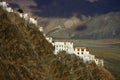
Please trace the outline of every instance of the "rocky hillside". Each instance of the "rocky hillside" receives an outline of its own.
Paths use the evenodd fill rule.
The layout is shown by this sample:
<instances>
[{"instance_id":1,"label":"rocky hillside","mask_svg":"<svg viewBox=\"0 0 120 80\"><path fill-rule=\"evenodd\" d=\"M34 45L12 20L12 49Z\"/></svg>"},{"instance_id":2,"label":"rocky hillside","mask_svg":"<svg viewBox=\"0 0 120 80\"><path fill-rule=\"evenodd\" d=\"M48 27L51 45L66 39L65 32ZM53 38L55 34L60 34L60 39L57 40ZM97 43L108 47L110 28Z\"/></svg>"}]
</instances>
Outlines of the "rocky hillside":
<instances>
[{"instance_id":1,"label":"rocky hillside","mask_svg":"<svg viewBox=\"0 0 120 80\"><path fill-rule=\"evenodd\" d=\"M13 13L9 13L4 11L0 8L0 80L45 80L114 80L114 78L107 70L102 67L99 67L97 66L93 63L89 65L84 63L83 62L80 58L74 55L69 55L64 52L62 52L58 55L54 55L53 52L54 49L52 45L46 41L45 37L43 35L37 28L35 25L26 23L25 20L20 18L17 14Z\"/></svg>"}]
</instances>

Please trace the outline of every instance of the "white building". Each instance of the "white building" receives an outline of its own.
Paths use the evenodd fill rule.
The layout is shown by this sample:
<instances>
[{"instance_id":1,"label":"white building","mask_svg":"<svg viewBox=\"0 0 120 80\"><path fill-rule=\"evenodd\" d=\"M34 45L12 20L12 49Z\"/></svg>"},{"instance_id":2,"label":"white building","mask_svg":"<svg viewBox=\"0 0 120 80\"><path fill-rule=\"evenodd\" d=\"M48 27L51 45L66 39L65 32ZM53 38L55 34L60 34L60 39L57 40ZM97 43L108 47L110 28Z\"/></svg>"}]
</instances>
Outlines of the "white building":
<instances>
[{"instance_id":1,"label":"white building","mask_svg":"<svg viewBox=\"0 0 120 80\"><path fill-rule=\"evenodd\" d=\"M10 5L4 1L2 1L1 0L0 5L5 11L9 12L13 12L13 9L7 5Z\"/></svg>"},{"instance_id":2,"label":"white building","mask_svg":"<svg viewBox=\"0 0 120 80\"><path fill-rule=\"evenodd\" d=\"M84 47L77 47L76 46L75 51L74 53L78 56L83 59L84 57L88 57L89 55L89 49L88 49Z\"/></svg>"},{"instance_id":3,"label":"white building","mask_svg":"<svg viewBox=\"0 0 120 80\"><path fill-rule=\"evenodd\" d=\"M46 40L50 43L54 42L53 41L52 37L46 37Z\"/></svg>"},{"instance_id":4,"label":"white building","mask_svg":"<svg viewBox=\"0 0 120 80\"><path fill-rule=\"evenodd\" d=\"M90 54L89 57L89 58L92 63L95 59L95 55Z\"/></svg>"},{"instance_id":5,"label":"white building","mask_svg":"<svg viewBox=\"0 0 120 80\"><path fill-rule=\"evenodd\" d=\"M29 18L28 20L29 24L33 24L37 25L37 19L35 18Z\"/></svg>"},{"instance_id":6,"label":"white building","mask_svg":"<svg viewBox=\"0 0 120 80\"><path fill-rule=\"evenodd\" d=\"M74 51L75 55L76 55L80 57L82 59L83 59L84 62L88 62L91 63L94 59L95 56L90 54L89 51L89 49L84 47L76 47L75 49L75 53Z\"/></svg>"},{"instance_id":7,"label":"white building","mask_svg":"<svg viewBox=\"0 0 120 80\"><path fill-rule=\"evenodd\" d=\"M4 8L7 12L13 12L13 9L11 7L8 7Z\"/></svg>"},{"instance_id":8,"label":"white building","mask_svg":"<svg viewBox=\"0 0 120 80\"><path fill-rule=\"evenodd\" d=\"M96 65L100 66L104 66L104 64L103 60L96 58L95 59L95 55L90 54L89 49L84 47L76 47L74 50L73 43L72 42L64 41L55 41L53 46L55 47L54 54L57 54L61 51L65 51L69 54L76 54L74 55L81 57L79 58L83 59L83 62L86 63L86 62L90 63L94 62ZM52 42L52 41L51 40L51 42Z\"/></svg>"},{"instance_id":9,"label":"white building","mask_svg":"<svg viewBox=\"0 0 120 80\"><path fill-rule=\"evenodd\" d=\"M23 13L22 16L25 20L28 20L29 17L27 13Z\"/></svg>"},{"instance_id":10,"label":"white building","mask_svg":"<svg viewBox=\"0 0 120 80\"><path fill-rule=\"evenodd\" d=\"M0 2L0 6L4 8L8 6L8 2L7 4L5 1L1 1L3 2Z\"/></svg>"},{"instance_id":11,"label":"white building","mask_svg":"<svg viewBox=\"0 0 120 80\"><path fill-rule=\"evenodd\" d=\"M39 31L42 32L43 32L43 27L39 27Z\"/></svg>"},{"instance_id":12,"label":"white building","mask_svg":"<svg viewBox=\"0 0 120 80\"><path fill-rule=\"evenodd\" d=\"M94 61L96 65L100 66L104 66L104 61L101 59L99 59L95 58Z\"/></svg>"},{"instance_id":13,"label":"white building","mask_svg":"<svg viewBox=\"0 0 120 80\"><path fill-rule=\"evenodd\" d=\"M29 18L28 14L26 13L21 13L17 12L19 16L20 17L26 20L30 19Z\"/></svg>"},{"instance_id":14,"label":"white building","mask_svg":"<svg viewBox=\"0 0 120 80\"><path fill-rule=\"evenodd\" d=\"M55 49L54 53L57 54L61 51L66 51L66 52L71 54L74 53L73 43L72 42L60 41L55 41L54 44Z\"/></svg>"},{"instance_id":15,"label":"white building","mask_svg":"<svg viewBox=\"0 0 120 80\"><path fill-rule=\"evenodd\" d=\"M23 14L22 13L18 13L19 17L22 18L23 18Z\"/></svg>"}]
</instances>

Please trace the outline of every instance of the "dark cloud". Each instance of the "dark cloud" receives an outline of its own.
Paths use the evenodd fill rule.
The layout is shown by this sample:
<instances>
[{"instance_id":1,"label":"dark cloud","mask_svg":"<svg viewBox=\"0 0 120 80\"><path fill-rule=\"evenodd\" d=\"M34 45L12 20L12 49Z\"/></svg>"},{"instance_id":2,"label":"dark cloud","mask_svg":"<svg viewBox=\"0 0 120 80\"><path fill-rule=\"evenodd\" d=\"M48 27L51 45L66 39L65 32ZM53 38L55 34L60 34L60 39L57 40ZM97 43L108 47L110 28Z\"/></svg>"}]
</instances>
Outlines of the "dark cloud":
<instances>
[{"instance_id":1,"label":"dark cloud","mask_svg":"<svg viewBox=\"0 0 120 80\"><path fill-rule=\"evenodd\" d=\"M80 17L82 13L82 15L86 15L86 16L94 16L95 15L105 14L110 12L116 12L116 11L120 11L120 0L99 0L99 1L98 0L75 0L73 1L73 0L35 0L36 3L38 5L37 7L34 7L34 8L32 7L31 8L33 8L33 9L38 9L39 10L34 12L34 14L39 15L39 16L43 16L43 17L71 17L73 14L78 14L78 16ZM91 2L95 2L95 3L91 3ZM97 1L96 3L95 1Z\"/></svg>"},{"instance_id":2,"label":"dark cloud","mask_svg":"<svg viewBox=\"0 0 120 80\"><path fill-rule=\"evenodd\" d=\"M87 29L87 26L85 25L80 25L82 26L77 26L76 31L82 31Z\"/></svg>"},{"instance_id":3,"label":"dark cloud","mask_svg":"<svg viewBox=\"0 0 120 80\"><path fill-rule=\"evenodd\" d=\"M88 1L92 3L99 1L100 0L85 0Z\"/></svg>"}]
</instances>

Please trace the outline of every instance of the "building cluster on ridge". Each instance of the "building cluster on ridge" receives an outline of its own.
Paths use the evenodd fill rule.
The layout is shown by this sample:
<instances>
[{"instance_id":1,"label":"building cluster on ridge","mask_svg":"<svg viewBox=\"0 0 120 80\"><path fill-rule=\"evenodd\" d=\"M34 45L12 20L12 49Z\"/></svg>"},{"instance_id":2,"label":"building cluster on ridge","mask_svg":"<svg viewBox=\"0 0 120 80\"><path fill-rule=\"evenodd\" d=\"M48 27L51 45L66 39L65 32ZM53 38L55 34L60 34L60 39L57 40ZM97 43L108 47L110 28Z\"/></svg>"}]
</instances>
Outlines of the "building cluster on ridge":
<instances>
[{"instance_id":1,"label":"building cluster on ridge","mask_svg":"<svg viewBox=\"0 0 120 80\"><path fill-rule=\"evenodd\" d=\"M94 62L96 65L100 66L104 66L104 61L101 59L96 58L95 55L90 54L89 49L84 47L74 47L74 46L73 42L65 41L53 41L53 38L52 37L48 37L44 34L43 34L48 42L52 44L55 48L54 53L55 54L57 55L60 51L66 51L66 53L71 54L76 54L74 55L81 57L79 58L83 59L84 62L86 63L86 62L90 63ZM37 27L37 18L33 18L31 17L26 13L22 13L14 11L10 6L9 8L9 4L4 1L1 0L0 3L0 7L4 8L2 9L8 12L12 12L18 14L19 16L20 17L26 20L26 22L27 20L29 24L35 24ZM39 27L39 29L42 33L43 31L43 27Z\"/></svg>"},{"instance_id":2,"label":"building cluster on ridge","mask_svg":"<svg viewBox=\"0 0 120 80\"><path fill-rule=\"evenodd\" d=\"M74 46L73 42L67 41L61 40L63 41L57 40L59 41L53 41L52 37L46 37L46 40L48 40L48 42L49 42L55 47L54 54L58 55L57 54L62 51L66 51L66 53L71 54L75 54L75 55L80 57L81 60L82 58L84 63L89 63L89 64L94 62L96 65L100 66L104 66L104 61L101 59L96 58L95 55L90 54L90 52L88 48L84 47L74 47Z\"/></svg>"},{"instance_id":3,"label":"building cluster on ridge","mask_svg":"<svg viewBox=\"0 0 120 80\"><path fill-rule=\"evenodd\" d=\"M8 3L4 1L1 0L0 3L0 7L4 8L2 9L10 13L11 11L11 13L15 13L19 15L19 17L24 19L30 24L35 24L37 27L37 22L38 24L37 19L36 17L31 17L28 13L24 13L21 11L16 11L10 7ZM40 28L41 32L43 30L41 26Z\"/></svg>"}]
</instances>

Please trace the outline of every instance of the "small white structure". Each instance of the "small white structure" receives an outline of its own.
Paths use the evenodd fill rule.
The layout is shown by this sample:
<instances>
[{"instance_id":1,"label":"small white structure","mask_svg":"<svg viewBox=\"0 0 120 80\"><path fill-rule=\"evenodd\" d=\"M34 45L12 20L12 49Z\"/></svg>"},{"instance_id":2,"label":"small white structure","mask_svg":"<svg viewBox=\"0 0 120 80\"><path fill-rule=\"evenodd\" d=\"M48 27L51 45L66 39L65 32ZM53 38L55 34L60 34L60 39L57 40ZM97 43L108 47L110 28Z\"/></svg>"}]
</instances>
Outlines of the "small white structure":
<instances>
[{"instance_id":1,"label":"small white structure","mask_svg":"<svg viewBox=\"0 0 120 80\"><path fill-rule=\"evenodd\" d=\"M99 63L99 59L95 58L95 60L94 60L96 65L100 64Z\"/></svg>"},{"instance_id":2,"label":"small white structure","mask_svg":"<svg viewBox=\"0 0 120 80\"><path fill-rule=\"evenodd\" d=\"M25 19L26 20L30 19L29 18L28 14L26 13L18 13L18 14L20 17Z\"/></svg>"},{"instance_id":3,"label":"small white structure","mask_svg":"<svg viewBox=\"0 0 120 80\"><path fill-rule=\"evenodd\" d=\"M6 1L1 1L3 2L0 2L0 6L2 6L4 8L8 6L8 3L4 2Z\"/></svg>"},{"instance_id":4,"label":"small white structure","mask_svg":"<svg viewBox=\"0 0 120 80\"><path fill-rule=\"evenodd\" d=\"M104 60L103 59L99 59L99 66L104 66Z\"/></svg>"},{"instance_id":5,"label":"small white structure","mask_svg":"<svg viewBox=\"0 0 120 80\"><path fill-rule=\"evenodd\" d=\"M43 34L44 37L46 37L46 34Z\"/></svg>"},{"instance_id":6,"label":"small white structure","mask_svg":"<svg viewBox=\"0 0 120 80\"><path fill-rule=\"evenodd\" d=\"M18 13L19 17L22 18L23 18L23 14L22 13Z\"/></svg>"},{"instance_id":7,"label":"small white structure","mask_svg":"<svg viewBox=\"0 0 120 80\"><path fill-rule=\"evenodd\" d=\"M46 37L46 40L50 43L52 43L53 40L52 37Z\"/></svg>"},{"instance_id":8,"label":"small white structure","mask_svg":"<svg viewBox=\"0 0 120 80\"><path fill-rule=\"evenodd\" d=\"M13 12L13 9L11 7L7 7L4 9L8 12Z\"/></svg>"},{"instance_id":9,"label":"small white structure","mask_svg":"<svg viewBox=\"0 0 120 80\"><path fill-rule=\"evenodd\" d=\"M7 5L9 5L9 4L3 1L1 3L0 1L0 5L5 11L9 12L13 12L13 9Z\"/></svg>"},{"instance_id":10,"label":"small white structure","mask_svg":"<svg viewBox=\"0 0 120 80\"><path fill-rule=\"evenodd\" d=\"M24 15L22 17L26 20L28 20L29 17L27 13L23 13L22 15Z\"/></svg>"},{"instance_id":11,"label":"small white structure","mask_svg":"<svg viewBox=\"0 0 120 80\"><path fill-rule=\"evenodd\" d=\"M37 25L37 19L35 18L29 18L28 20L29 24L33 24Z\"/></svg>"},{"instance_id":12,"label":"small white structure","mask_svg":"<svg viewBox=\"0 0 120 80\"><path fill-rule=\"evenodd\" d=\"M95 58L94 61L96 65L100 66L104 66L104 61L101 59L99 59Z\"/></svg>"},{"instance_id":13,"label":"small white structure","mask_svg":"<svg viewBox=\"0 0 120 80\"><path fill-rule=\"evenodd\" d=\"M39 27L39 31L42 32L43 32L43 27Z\"/></svg>"},{"instance_id":14,"label":"small white structure","mask_svg":"<svg viewBox=\"0 0 120 80\"><path fill-rule=\"evenodd\" d=\"M89 57L89 58L92 63L95 59L95 55L90 54Z\"/></svg>"}]
</instances>

